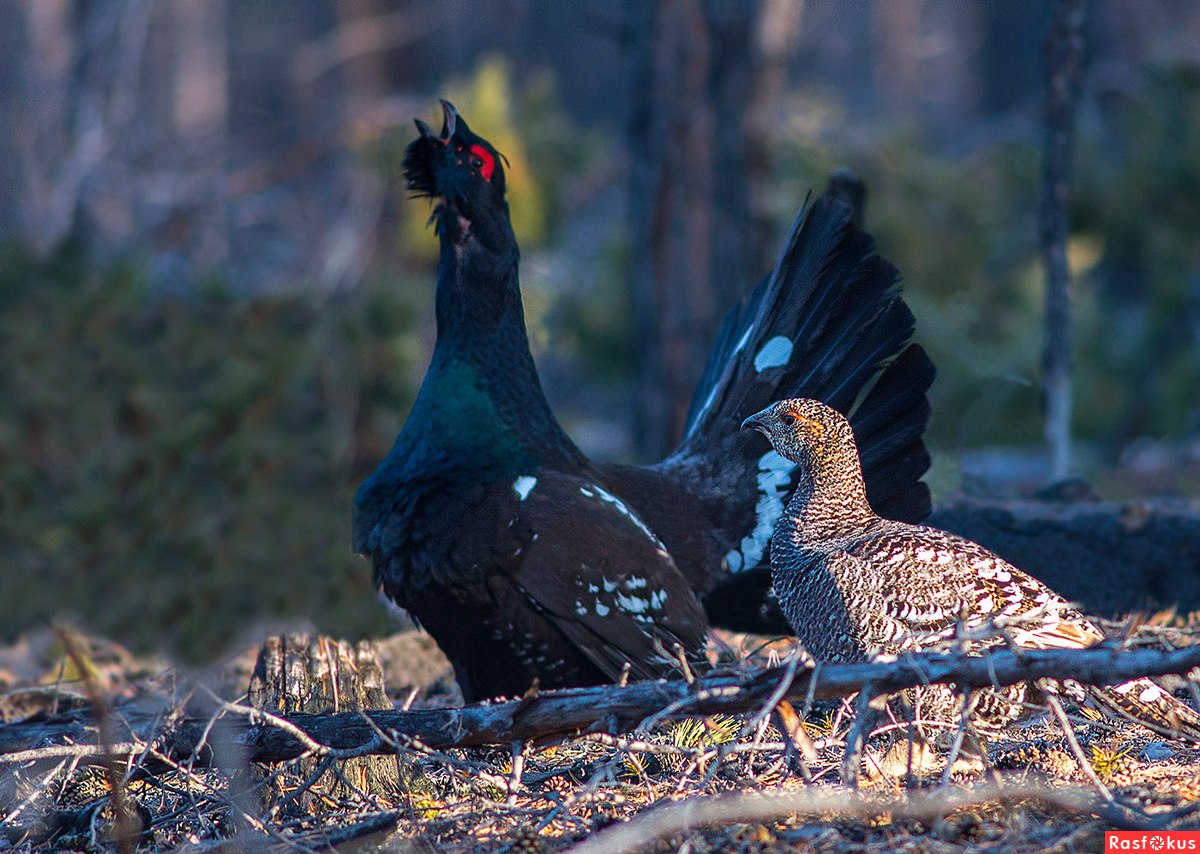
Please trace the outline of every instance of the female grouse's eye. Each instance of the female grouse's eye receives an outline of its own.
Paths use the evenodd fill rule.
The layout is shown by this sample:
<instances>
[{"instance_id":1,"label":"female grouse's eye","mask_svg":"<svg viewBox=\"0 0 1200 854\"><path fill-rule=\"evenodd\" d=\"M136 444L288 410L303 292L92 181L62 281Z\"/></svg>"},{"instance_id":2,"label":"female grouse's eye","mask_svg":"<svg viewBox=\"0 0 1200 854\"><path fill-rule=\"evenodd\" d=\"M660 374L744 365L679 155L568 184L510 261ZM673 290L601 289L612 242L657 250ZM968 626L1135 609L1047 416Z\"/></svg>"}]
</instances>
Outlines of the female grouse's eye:
<instances>
[{"instance_id":1,"label":"female grouse's eye","mask_svg":"<svg viewBox=\"0 0 1200 854\"><path fill-rule=\"evenodd\" d=\"M783 415L783 419L787 425L795 425L800 421L799 417L796 413L789 411L785 411Z\"/></svg>"}]
</instances>

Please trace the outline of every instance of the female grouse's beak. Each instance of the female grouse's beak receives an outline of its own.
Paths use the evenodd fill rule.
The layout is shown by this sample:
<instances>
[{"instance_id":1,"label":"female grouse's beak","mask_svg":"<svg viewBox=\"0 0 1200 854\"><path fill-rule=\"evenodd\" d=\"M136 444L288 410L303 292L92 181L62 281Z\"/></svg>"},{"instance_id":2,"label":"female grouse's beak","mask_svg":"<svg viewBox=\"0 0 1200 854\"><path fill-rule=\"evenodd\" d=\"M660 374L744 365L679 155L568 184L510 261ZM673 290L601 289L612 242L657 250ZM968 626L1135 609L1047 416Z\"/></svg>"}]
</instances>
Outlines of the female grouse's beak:
<instances>
[{"instance_id":1,"label":"female grouse's beak","mask_svg":"<svg viewBox=\"0 0 1200 854\"><path fill-rule=\"evenodd\" d=\"M745 419L741 425L742 430L748 428L757 430L769 438L769 429L767 424L764 419L764 414L760 412Z\"/></svg>"}]
</instances>

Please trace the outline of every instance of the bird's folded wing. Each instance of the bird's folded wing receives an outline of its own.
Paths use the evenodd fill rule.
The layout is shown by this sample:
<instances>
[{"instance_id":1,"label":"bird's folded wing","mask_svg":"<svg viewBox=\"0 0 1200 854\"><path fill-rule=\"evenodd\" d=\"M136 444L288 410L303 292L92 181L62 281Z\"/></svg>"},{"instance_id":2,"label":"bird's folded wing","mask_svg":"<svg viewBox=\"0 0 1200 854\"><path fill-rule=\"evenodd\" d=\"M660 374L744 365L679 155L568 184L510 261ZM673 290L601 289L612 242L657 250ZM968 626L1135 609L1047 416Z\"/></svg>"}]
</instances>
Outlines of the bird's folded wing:
<instances>
[{"instance_id":1,"label":"bird's folded wing","mask_svg":"<svg viewBox=\"0 0 1200 854\"><path fill-rule=\"evenodd\" d=\"M702 607L660 541L624 501L588 479L552 472L540 473L520 503L519 517L512 525L526 541L519 554L489 580L490 587L511 586L604 672L615 680L628 664L633 678L656 678L678 670L677 647L691 657L701 649L707 629Z\"/></svg>"},{"instance_id":2,"label":"bird's folded wing","mask_svg":"<svg viewBox=\"0 0 1200 854\"><path fill-rule=\"evenodd\" d=\"M863 588L867 591L877 588L879 607L904 624L915 637L927 636L931 647L935 637L951 638L959 626L970 631L989 624L1006 632L1017 645L1039 648L1082 648L1103 640L1103 634L1073 606L1037 580L972 541L930 527L898 525L863 540L847 550L845 559L862 563Z\"/></svg>"}]
</instances>

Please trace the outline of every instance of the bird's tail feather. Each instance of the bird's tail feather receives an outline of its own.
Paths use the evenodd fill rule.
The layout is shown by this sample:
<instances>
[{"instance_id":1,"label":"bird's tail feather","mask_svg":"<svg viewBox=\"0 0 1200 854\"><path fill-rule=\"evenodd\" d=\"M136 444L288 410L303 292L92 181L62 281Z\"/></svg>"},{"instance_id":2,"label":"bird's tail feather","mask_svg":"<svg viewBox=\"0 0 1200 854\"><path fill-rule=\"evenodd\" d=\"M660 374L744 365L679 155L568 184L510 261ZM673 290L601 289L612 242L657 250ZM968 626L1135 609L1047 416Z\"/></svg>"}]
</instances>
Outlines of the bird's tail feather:
<instances>
[{"instance_id":1,"label":"bird's tail feather","mask_svg":"<svg viewBox=\"0 0 1200 854\"><path fill-rule=\"evenodd\" d=\"M1098 706L1100 710L1126 718L1168 738L1180 739L1195 744L1200 744L1200 714L1148 679L1138 679L1115 687L1105 688L1093 687L1088 689L1088 704Z\"/></svg>"},{"instance_id":2,"label":"bird's tail feather","mask_svg":"<svg viewBox=\"0 0 1200 854\"><path fill-rule=\"evenodd\" d=\"M663 468L705 458L707 470L728 497L745 496L739 522L730 525L732 571L763 564L769 535L795 482L793 469L771 455L761 441L738 431L743 419L778 399L797 397L817 398L849 415L859 443L870 500L880 514L905 521L921 521L930 511L929 490L920 479L930 464L922 437L930 413L926 394L935 370L920 346L909 343L916 322L900 294L898 271L875 253L872 238L854 223L853 210L834 192L828 191L809 203L798 219L775 269L727 316L692 401L683 442Z\"/></svg>"}]
</instances>

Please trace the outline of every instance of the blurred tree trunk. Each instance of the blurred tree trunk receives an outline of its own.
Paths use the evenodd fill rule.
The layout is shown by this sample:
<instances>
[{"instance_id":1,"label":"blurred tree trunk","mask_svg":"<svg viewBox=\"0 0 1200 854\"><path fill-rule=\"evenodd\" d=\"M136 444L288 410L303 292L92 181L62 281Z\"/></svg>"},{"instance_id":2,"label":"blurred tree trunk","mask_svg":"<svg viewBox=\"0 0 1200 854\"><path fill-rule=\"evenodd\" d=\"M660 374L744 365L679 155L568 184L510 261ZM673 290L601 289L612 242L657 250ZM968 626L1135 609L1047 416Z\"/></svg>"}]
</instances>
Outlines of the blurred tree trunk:
<instances>
[{"instance_id":1,"label":"blurred tree trunk","mask_svg":"<svg viewBox=\"0 0 1200 854\"><path fill-rule=\"evenodd\" d=\"M771 208L770 193L773 161L772 153L778 140L778 131L784 122L783 108L789 61L799 37L804 5L803 0L763 0L757 35L758 53L752 86L746 106L746 126L745 137L747 174L746 188L750 196L752 274L771 263L776 238L774 213Z\"/></svg>"},{"instance_id":2,"label":"blurred tree trunk","mask_svg":"<svg viewBox=\"0 0 1200 854\"><path fill-rule=\"evenodd\" d=\"M889 1L872 5L875 57L874 68L875 85L890 110L903 111L917 103L922 93L921 59L917 46L920 40L924 0L887 0Z\"/></svg>"},{"instance_id":3,"label":"blurred tree trunk","mask_svg":"<svg viewBox=\"0 0 1200 854\"><path fill-rule=\"evenodd\" d=\"M24 11L16 2L0 3L0 91L5 94L0 99L0 128L17 129L25 120L19 105L20 99L15 96L25 84L26 62L25 47L27 40ZM8 238L21 233L24 226L24 216L21 203L23 195L19 190L23 182L19 149L15 132L9 130L0 134L0 187L8 188L0 196L0 239Z\"/></svg>"},{"instance_id":4,"label":"blurred tree trunk","mask_svg":"<svg viewBox=\"0 0 1200 854\"><path fill-rule=\"evenodd\" d=\"M164 277L176 278L197 264L209 268L224 261L227 247L223 211L227 101L224 3L216 0L178 0L169 4L140 0L95 0L86 4L66 0L33 0L19 5L5 5L5 15L24 19L14 22L26 38L20 85L9 89L6 109L18 119L11 139L22 181L12 185L22 217L20 234L44 252L70 234L82 240L84 248L103 257L151 247L158 251L151 268Z\"/></svg>"},{"instance_id":5,"label":"blurred tree trunk","mask_svg":"<svg viewBox=\"0 0 1200 854\"><path fill-rule=\"evenodd\" d=\"M722 316L761 270L762 235L750 202L763 196L750 185L768 181L766 135L773 125L761 117L777 115L790 24L781 8L769 9L765 31L759 27L762 4L734 0L659 0L627 4L634 80L632 113L629 126L633 288L637 319L635 354L638 400L635 431L639 452L656 458L670 449L679 437L693 389ZM762 68L770 69L766 86L756 86ZM773 39L765 62L760 39Z\"/></svg>"},{"instance_id":6,"label":"blurred tree trunk","mask_svg":"<svg viewBox=\"0 0 1200 854\"><path fill-rule=\"evenodd\" d=\"M19 7L23 10L27 47L22 86L13 93L13 110L20 118L12 127L23 179L20 190L24 234L38 250L46 250L64 236L71 220L53 214L54 199L60 196L57 184L72 162L73 113L79 101L72 89L72 76L76 61L76 25L69 0L49 0L35 3L30 0Z\"/></svg>"},{"instance_id":7,"label":"blurred tree trunk","mask_svg":"<svg viewBox=\"0 0 1200 854\"><path fill-rule=\"evenodd\" d=\"M159 228L159 245L207 269L225 264L229 251L229 232L224 180L228 152L228 43L225 24L225 3L208 0L177 0L169 5L171 37L172 55L155 59L158 66L169 72L173 94L169 115L162 118L169 125L174 141L160 168L175 178L173 209Z\"/></svg>"},{"instance_id":8,"label":"blurred tree trunk","mask_svg":"<svg viewBox=\"0 0 1200 854\"><path fill-rule=\"evenodd\" d=\"M1050 451L1051 477L1057 480L1067 475L1070 453L1071 387L1070 382L1070 275L1067 256L1067 242L1069 234L1068 197L1076 105L1079 97L1083 44L1084 0L1056 0L1051 27L1045 45L1046 104L1042 199L1040 209L1039 241L1045 274L1045 334L1043 360L1043 375L1046 415L1045 432Z\"/></svg>"}]
</instances>

